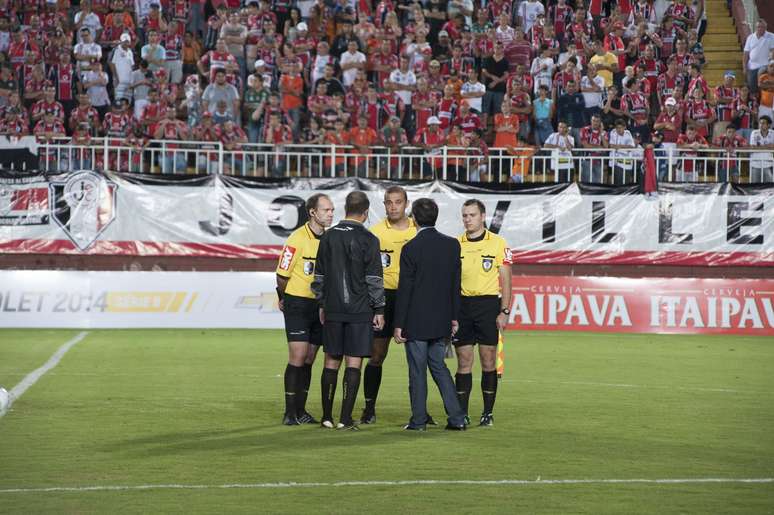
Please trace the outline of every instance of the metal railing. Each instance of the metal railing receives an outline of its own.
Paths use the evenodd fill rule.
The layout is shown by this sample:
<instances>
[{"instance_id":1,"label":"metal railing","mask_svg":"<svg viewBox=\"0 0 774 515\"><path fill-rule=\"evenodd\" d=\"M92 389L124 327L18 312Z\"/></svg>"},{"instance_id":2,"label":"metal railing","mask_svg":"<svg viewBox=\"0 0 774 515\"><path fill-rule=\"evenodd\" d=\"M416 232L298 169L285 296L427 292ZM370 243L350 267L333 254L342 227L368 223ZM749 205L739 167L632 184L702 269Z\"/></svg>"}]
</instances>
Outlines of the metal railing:
<instances>
[{"instance_id":1,"label":"metal railing","mask_svg":"<svg viewBox=\"0 0 774 515\"><path fill-rule=\"evenodd\" d=\"M604 184L620 184L637 182L643 172L643 149L626 149L590 148L561 152L555 149L519 148L492 148L486 157L477 149L458 147L441 147L431 150L407 146L397 149L379 146L359 150L350 146L324 145L283 145L242 144L237 148L226 148L221 142L204 142L152 140L141 146L110 138L96 138L88 145L73 145L67 140L38 144L37 151L41 170L68 171L91 168L125 172L171 175L219 174L249 177L359 177L377 179L439 179L468 182L565 182L576 181ZM691 150L670 146L656 151L656 167L659 180L669 182L770 182L774 161L774 151L768 149L740 148L732 152L717 148Z\"/></svg>"}]
</instances>

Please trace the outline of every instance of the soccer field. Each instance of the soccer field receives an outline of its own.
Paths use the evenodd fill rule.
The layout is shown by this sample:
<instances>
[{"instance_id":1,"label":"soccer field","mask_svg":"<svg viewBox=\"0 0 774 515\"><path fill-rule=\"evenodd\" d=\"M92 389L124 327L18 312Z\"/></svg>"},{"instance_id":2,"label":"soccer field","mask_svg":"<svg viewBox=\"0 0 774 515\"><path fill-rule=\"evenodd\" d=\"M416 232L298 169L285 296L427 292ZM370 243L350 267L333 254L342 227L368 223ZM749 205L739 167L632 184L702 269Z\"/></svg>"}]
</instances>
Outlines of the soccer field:
<instances>
[{"instance_id":1,"label":"soccer field","mask_svg":"<svg viewBox=\"0 0 774 515\"><path fill-rule=\"evenodd\" d=\"M282 375L287 357L283 331L124 330L91 331L65 354L60 363L32 385L0 420L0 513L365 513L772 513L774 502L774 338L510 332L506 339L506 369L498 391L494 427L447 433L439 427L420 434L401 430L409 415L405 356L402 347L392 344L377 408L378 424L342 433L313 426L282 427ZM79 330L0 330L0 384L9 390L76 336ZM308 411L319 417L319 373L322 362L317 360ZM440 422L445 419L437 390L430 386L430 412ZM476 371L470 411L475 420L482 406Z\"/></svg>"}]
</instances>

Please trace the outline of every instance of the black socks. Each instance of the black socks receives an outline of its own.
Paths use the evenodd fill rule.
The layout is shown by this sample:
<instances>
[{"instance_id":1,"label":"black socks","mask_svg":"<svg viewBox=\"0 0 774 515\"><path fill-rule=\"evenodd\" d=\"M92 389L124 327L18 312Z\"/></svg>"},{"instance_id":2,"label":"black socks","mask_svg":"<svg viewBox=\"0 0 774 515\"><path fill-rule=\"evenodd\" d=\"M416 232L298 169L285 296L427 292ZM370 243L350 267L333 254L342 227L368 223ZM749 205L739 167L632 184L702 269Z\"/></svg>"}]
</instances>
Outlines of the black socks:
<instances>
[{"instance_id":1,"label":"black socks","mask_svg":"<svg viewBox=\"0 0 774 515\"><path fill-rule=\"evenodd\" d=\"M483 412L487 414L491 414L494 407L498 384L497 373L496 371L482 372L481 385L484 407Z\"/></svg>"},{"instance_id":2,"label":"black socks","mask_svg":"<svg viewBox=\"0 0 774 515\"><path fill-rule=\"evenodd\" d=\"M363 380L365 403L365 412L371 414L375 413L375 405L381 383L382 375L382 367L368 364L365 368Z\"/></svg>"},{"instance_id":3,"label":"black socks","mask_svg":"<svg viewBox=\"0 0 774 515\"><path fill-rule=\"evenodd\" d=\"M465 414L468 414L469 399L472 388L472 373L462 374L458 372L455 376L455 383L457 396L460 404Z\"/></svg>"},{"instance_id":4,"label":"black socks","mask_svg":"<svg viewBox=\"0 0 774 515\"><path fill-rule=\"evenodd\" d=\"M346 425L352 425L352 413L359 389L361 376L360 368L346 367L342 384L343 388L343 396L341 410L340 422Z\"/></svg>"},{"instance_id":5,"label":"black socks","mask_svg":"<svg viewBox=\"0 0 774 515\"><path fill-rule=\"evenodd\" d=\"M312 372L312 365L308 364L304 364L300 369L299 379L297 383L296 398L295 402L296 406L296 412L298 416L303 415L306 411L305 407L311 382Z\"/></svg>"},{"instance_id":6,"label":"black socks","mask_svg":"<svg viewBox=\"0 0 774 515\"><path fill-rule=\"evenodd\" d=\"M302 371L302 367L297 367L290 364L287 364L284 376L285 406L285 413L294 416L296 415L296 402L298 386Z\"/></svg>"},{"instance_id":7,"label":"black socks","mask_svg":"<svg viewBox=\"0 0 774 515\"><path fill-rule=\"evenodd\" d=\"M324 368L322 373L321 380L322 406L323 410L322 421L328 420L333 421L332 411L334 398L337 385L338 370L332 369Z\"/></svg>"}]
</instances>

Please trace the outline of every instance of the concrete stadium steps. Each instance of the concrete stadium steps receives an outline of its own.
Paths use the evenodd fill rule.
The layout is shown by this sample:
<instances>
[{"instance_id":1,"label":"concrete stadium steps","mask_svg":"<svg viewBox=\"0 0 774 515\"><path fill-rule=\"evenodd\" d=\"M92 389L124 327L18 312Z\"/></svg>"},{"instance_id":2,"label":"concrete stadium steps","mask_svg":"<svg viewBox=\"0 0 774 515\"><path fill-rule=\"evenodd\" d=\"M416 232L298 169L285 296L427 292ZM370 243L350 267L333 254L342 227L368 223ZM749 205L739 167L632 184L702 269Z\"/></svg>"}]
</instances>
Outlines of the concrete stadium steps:
<instances>
[{"instance_id":1,"label":"concrete stadium steps","mask_svg":"<svg viewBox=\"0 0 774 515\"><path fill-rule=\"evenodd\" d=\"M729 11L725 0L707 0L706 9L708 21L707 30L702 40L704 47L706 63L702 72L711 87L722 84L725 71L731 70L737 73L737 85L744 84L744 76L742 66L742 51L734 21Z\"/></svg>"}]
</instances>

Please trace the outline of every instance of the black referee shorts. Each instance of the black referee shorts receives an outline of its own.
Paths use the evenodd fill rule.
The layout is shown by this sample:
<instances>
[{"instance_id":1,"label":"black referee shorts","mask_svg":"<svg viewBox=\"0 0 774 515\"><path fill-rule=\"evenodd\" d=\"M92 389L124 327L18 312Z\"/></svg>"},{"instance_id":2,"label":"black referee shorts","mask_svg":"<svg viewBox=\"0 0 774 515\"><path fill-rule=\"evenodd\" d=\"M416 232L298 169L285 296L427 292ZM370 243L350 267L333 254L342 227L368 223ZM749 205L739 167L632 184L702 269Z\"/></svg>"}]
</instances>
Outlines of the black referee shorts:
<instances>
[{"instance_id":1,"label":"black referee shorts","mask_svg":"<svg viewBox=\"0 0 774 515\"><path fill-rule=\"evenodd\" d=\"M500 312L500 298L494 295L486 296L462 297L460 313L459 328L453 339L454 346L472 345L476 344L497 346L499 337L496 319Z\"/></svg>"},{"instance_id":2,"label":"black referee shorts","mask_svg":"<svg viewBox=\"0 0 774 515\"><path fill-rule=\"evenodd\" d=\"M327 355L336 356L369 357L371 354L373 335L373 326L371 321L365 322L350 322L330 321L326 320L323 329L324 350Z\"/></svg>"},{"instance_id":3,"label":"black referee shorts","mask_svg":"<svg viewBox=\"0 0 774 515\"><path fill-rule=\"evenodd\" d=\"M322 341L322 325L319 318L318 302L314 299L301 297L285 294L283 304L283 313L285 324L285 329L288 342L289 341L307 342L314 345L321 345Z\"/></svg>"},{"instance_id":4,"label":"black referee shorts","mask_svg":"<svg viewBox=\"0 0 774 515\"><path fill-rule=\"evenodd\" d=\"M386 301L384 313L384 318L385 322L384 327L380 330L374 330L374 338L390 338L393 336L394 328L394 322L395 306L397 294L396 290L385 289L385 297Z\"/></svg>"}]
</instances>

